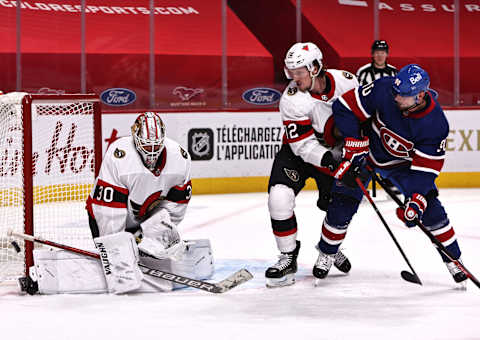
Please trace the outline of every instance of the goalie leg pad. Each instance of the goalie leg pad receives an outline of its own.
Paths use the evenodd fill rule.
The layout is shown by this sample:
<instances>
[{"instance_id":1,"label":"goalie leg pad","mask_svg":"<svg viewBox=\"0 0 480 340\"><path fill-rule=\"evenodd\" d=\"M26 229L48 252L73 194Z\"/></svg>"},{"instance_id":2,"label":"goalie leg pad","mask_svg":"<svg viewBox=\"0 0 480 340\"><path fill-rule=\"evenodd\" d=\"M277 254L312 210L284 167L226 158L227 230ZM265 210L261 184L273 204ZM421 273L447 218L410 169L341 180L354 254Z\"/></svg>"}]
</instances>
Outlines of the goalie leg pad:
<instances>
[{"instance_id":1,"label":"goalie leg pad","mask_svg":"<svg viewBox=\"0 0 480 340\"><path fill-rule=\"evenodd\" d=\"M139 288L143 279L143 275L137 264L139 260L138 248L133 235L126 232L120 232L95 238L94 241L100 255L102 266L106 281L109 293L120 294L132 291Z\"/></svg>"},{"instance_id":2,"label":"goalie leg pad","mask_svg":"<svg viewBox=\"0 0 480 340\"><path fill-rule=\"evenodd\" d=\"M96 293L109 293L104 272L99 260L63 250L55 250L37 249L33 252L35 266L30 268L30 275L38 284L39 294L57 294L66 293L73 294ZM186 241L187 246L180 261L174 261L170 259L156 259L145 254L141 254L139 262L151 268L200 280L207 280L212 277L214 270L212 251L209 239ZM142 280L141 287L131 292L167 292L173 289L186 287L179 282L176 283L148 276L149 281L154 281L156 286Z\"/></svg>"},{"instance_id":3,"label":"goalie leg pad","mask_svg":"<svg viewBox=\"0 0 480 340\"><path fill-rule=\"evenodd\" d=\"M205 280L209 279L213 276L214 268L214 263L210 241L207 239L198 239L185 241L186 245L185 249L181 255L179 260L165 259L157 259L143 253L140 254L140 263L155 269L199 280ZM172 282L157 278L149 277L150 280L154 281L162 286L162 292L185 287L181 282ZM159 291L159 287L154 287L144 282L141 288L135 292L150 292Z\"/></svg>"},{"instance_id":4,"label":"goalie leg pad","mask_svg":"<svg viewBox=\"0 0 480 340\"><path fill-rule=\"evenodd\" d=\"M30 275L32 279L38 283L38 292L41 294L58 294L67 293L71 294L84 293L107 293L107 287L102 268L99 263L98 259L92 258L62 250L40 249L35 249L33 253L35 265L30 268Z\"/></svg>"},{"instance_id":5,"label":"goalie leg pad","mask_svg":"<svg viewBox=\"0 0 480 340\"><path fill-rule=\"evenodd\" d=\"M213 275L214 269L214 261L210 241L207 239L198 239L196 240L186 241L186 247L182 259L179 261L172 261L172 272L180 275L195 278L193 279L204 280L210 279Z\"/></svg>"}]
</instances>

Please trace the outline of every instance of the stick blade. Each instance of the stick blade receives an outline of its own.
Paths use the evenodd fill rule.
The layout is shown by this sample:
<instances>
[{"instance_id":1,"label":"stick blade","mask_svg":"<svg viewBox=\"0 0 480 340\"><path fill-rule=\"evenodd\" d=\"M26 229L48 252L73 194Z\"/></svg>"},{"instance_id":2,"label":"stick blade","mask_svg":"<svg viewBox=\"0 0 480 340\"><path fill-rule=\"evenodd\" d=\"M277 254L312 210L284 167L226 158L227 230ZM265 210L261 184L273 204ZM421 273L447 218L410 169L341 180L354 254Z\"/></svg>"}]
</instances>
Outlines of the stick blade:
<instances>
[{"instance_id":1,"label":"stick blade","mask_svg":"<svg viewBox=\"0 0 480 340\"><path fill-rule=\"evenodd\" d=\"M405 280L409 282L417 284L422 285L422 283L417 275L409 272L407 271L402 271L401 273L401 277Z\"/></svg>"},{"instance_id":2,"label":"stick blade","mask_svg":"<svg viewBox=\"0 0 480 340\"><path fill-rule=\"evenodd\" d=\"M221 281L215 284L216 290L213 292L218 293L223 293L230 290L231 289L252 279L254 277L253 276L248 270L244 268L234 273L228 277Z\"/></svg>"}]
</instances>

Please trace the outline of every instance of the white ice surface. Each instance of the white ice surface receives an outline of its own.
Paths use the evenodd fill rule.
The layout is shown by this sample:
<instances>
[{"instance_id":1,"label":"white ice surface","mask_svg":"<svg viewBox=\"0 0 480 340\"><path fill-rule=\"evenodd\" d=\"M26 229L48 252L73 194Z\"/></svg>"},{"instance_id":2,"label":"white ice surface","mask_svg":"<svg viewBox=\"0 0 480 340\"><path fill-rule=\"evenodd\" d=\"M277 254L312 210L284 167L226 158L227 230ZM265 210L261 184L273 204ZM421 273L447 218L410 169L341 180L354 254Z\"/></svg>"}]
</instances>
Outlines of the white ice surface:
<instances>
[{"instance_id":1,"label":"white ice surface","mask_svg":"<svg viewBox=\"0 0 480 340\"><path fill-rule=\"evenodd\" d=\"M184 289L166 293L120 296L94 295L20 296L15 285L0 285L0 339L113 339L117 340L130 339L339 339L480 339L480 290L470 281L466 292L458 290L437 252L421 230L404 228L395 218L393 201L379 199L377 204L413 266L423 282L423 286L408 283L400 278L400 271L409 269L369 203L363 202L349 229L343 248L354 266L348 276L333 269L319 287L313 287L311 268L317 256L314 246L318 240L324 213L315 208L316 193L306 191L298 195L296 211L299 232L297 237L302 243L296 284L287 288L267 289L264 285L264 270L276 260L277 251L270 225L266 193L205 196L194 196L181 228L184 238L210 238L216 260L216 282L244 266L255 275L253 280L224 294L216 295L193 289ZM464 265L480 279L480 189L443 189L440 196L455 229L463 254Z\"/></svg>"}]
</instances>

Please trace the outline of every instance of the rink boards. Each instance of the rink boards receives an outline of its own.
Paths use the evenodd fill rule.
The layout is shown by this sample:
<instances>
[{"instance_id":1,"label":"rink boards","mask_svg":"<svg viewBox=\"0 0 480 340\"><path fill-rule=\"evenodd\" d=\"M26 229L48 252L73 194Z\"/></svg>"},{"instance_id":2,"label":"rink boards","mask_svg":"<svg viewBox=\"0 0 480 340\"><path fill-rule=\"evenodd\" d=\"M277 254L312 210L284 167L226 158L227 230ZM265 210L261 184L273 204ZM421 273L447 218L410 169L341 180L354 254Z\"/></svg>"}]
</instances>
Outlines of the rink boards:
<instances>
[{"instance_id":1,"label":"rink boards","mask_svg":"<svg viewBox=\"0 0 480 340\"><path fill-rule=\"evenodd\" d=\"M282 141L282 125L279 112L270 112L214 112L160 113L166 125L167 136L177 141L188 150L192 158L192 180L194 193L225 193L267 191L268 178L276 151L280 148ZM480 130L479 109L445 110L451 128L446 143L447 156L442 172L436 182L439 187L480 187ZM129 135L132 124L138 113L109 113L102 116L103 151L105 151L110 141L121 136ZM314 189L316 184L312 181L307 183L307 189Z\"/></svg>"},{"instance_id":2,"label":"rink boards","mask_svg":"<svg viewBox=\"0 0 480 340\"><path fill-rule=\"evenodd\" d=\"M267 191L268 179L275 154L281 146L283 133L279 113L274 111L266 112L216 112L160 113L166 124L167 136L179 142L192 156L192 181L195 194L258 192ZM480 187L480 122L478 118L480 110L446 110L450 125L450 133L446 142L447 155L443 170L436 182L439 187ZM61 172L61 183L54 184L42 177L51 177L40 171L34 175L35 183L43 183L47 185L34 185L35 203L43 203L55 201L84 201L91 189L92 183L87 183L87 178L93 181L93 175L87 161L83 158L81 172L70 166L64 167L61 171L52 166L52 171ZM121 136L129 135L131 126L138 113L111 113L102 115L102 131L103 151L104 153L110 142ZM0 193L3 198L1 205L8 206L21 204L23 196L19 187L19 183L6 181ZM68 135L60 135L57 148L67 144ZM314 181L309 181L306 189L315 189ZM52 136L45 136L45 143L49 144ZM48 148L37 144L40 151ZM57 157L53 164L61 164ZM73 179L77 184L70 183Z\"/></svg>"}]
</instances>

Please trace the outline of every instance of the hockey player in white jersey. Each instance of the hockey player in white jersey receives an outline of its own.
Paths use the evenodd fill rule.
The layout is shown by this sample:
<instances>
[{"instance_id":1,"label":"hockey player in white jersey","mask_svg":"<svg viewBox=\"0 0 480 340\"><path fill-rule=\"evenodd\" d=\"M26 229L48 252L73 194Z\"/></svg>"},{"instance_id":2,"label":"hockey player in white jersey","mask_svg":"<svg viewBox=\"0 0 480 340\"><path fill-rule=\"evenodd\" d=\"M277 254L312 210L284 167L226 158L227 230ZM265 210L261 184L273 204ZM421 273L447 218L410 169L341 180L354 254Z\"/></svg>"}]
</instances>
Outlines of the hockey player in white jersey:
<instances>
[{"instance_id":1,"label":"hockey player in white jersey","mask_svg":"<svg viewBox=\"0 0 480 340\"><path fill-rule=\"evenodd\" d=\"M184 246L176 227L183 219L191 194L192 188L190 178L191 159L188 153L177 142L165 137L165 127L161 119L156 113L146 112L139 116L132 127L132 136L120 138L110 145L104 157L100 171L87 203L91 230L94 237L125 231L136 232L142 230L142 239L138 246L140 250L155 257L165 257L174 256L181 251Z\"/></svg>"},{"instance_id":2,"label":"hockey player in white jersey","mask_svg":"<svg viewBox=\"0 0 480 340\"><path fill-rule=\"evenodd\" d=\"M102 263L76 254L38 253L35 261L40 293L79 293L106 292L113 293L163 291L168 291L180 285L160 279L144 277L137 264L139 262L151 268L165 271L197 279L209 279L213 273L213 262L209 240L183 241L176 226L183 220L191 196L192 188L190 179L191 161L189 154L176 142L165 136L165 127L158 113L147 112L139 115L132 127L132 136L120 138L110 145L104 157L100 170L86 204L91 232L102 259ZM56 275L42 275L53 271Z\"/></svg>"},{"instance_id":3,"label":"hockey player in white jersey","mask_svg":"<svg viewBox=\"0 0 480 340\"><path fill-rule=\"evenodd\" d=\"M334 126L331 107L334 100L339 96L358 85L356 77L347 71L331 69L327 70L323 65L322 54L319 48L311 42L294 44L287 52L285 60L285 73L288 79L292 79L282 95L279 107L285 131L281 150L276 154L269 181L269 195L268 204L272 227L278 248L281 254L277 263L267 269L265 274L268 288L289 285L295 282L294 275L297 270L297 258L301 242L297 240L297 224L294 211L296 195L300 192L308 178L313 178L316 182L319 193L317 204L318 208L327 211L333 179L327 166L332 164L332 156L336 153L333 149L341 138ZM341 251L337 249L331 255L334 264L341 272L348 272L351 266L349 261ZM324 222L320 239L332 245L334 249L339 236L342 240L346 233L331 233ZM323 278L326 274L318 271L317 264L323 257L323 252L317 247L321 253L313 269L313 276Z\"/></svg>"}]
</instances>

